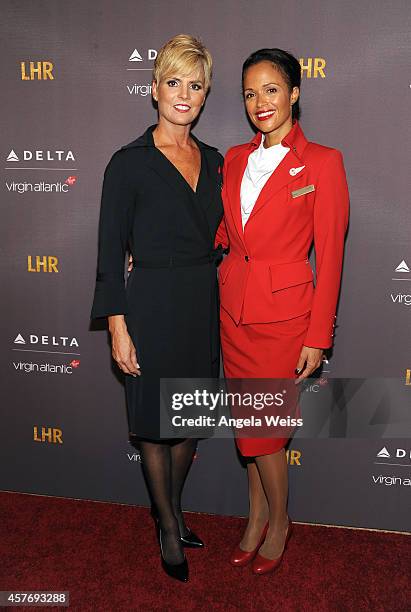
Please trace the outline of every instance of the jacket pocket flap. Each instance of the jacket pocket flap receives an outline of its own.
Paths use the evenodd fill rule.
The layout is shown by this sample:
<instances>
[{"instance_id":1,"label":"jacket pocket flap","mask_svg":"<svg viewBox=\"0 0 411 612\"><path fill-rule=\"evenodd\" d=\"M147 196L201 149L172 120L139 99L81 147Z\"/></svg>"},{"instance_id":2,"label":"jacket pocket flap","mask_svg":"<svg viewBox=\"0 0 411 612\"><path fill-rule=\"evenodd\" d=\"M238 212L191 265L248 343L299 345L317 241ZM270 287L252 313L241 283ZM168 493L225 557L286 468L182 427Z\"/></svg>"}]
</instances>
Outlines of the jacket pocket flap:
<instances>
[{"instance_id":1,"label":"jacket pocket flap","mask_svg":"<svg viewBox=\"0 0 411 612\"><path fill-rule=\"evenodd\" d=\"M271 287L272 292L305 283L313 281L313 272L308 260L302 260L296 262L280 264L274 264L270 265Z\"/></svg>"}]
</instances>

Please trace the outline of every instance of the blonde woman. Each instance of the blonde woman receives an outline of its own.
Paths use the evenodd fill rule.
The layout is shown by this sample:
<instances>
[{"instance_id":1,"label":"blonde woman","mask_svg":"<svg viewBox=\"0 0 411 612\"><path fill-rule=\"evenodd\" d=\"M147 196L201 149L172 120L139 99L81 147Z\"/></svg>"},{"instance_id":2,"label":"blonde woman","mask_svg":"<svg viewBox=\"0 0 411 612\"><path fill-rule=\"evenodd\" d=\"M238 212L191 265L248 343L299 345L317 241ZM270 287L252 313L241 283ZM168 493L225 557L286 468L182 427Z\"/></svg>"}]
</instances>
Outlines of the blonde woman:
<instances>
[{"instance_id":1,"label":"blonde woman","mask_svg":"<svg viewBox=\"0 0 411 612\"><path fill-rule=\"evenodd\" d=\"M183 546L202 547L204 543L186 527L181 507L181 492L196 446L196 439L161 440L159 417L159 378L198 377L218 377L219 357L218 326L218 299L214 250L214 238L223 212L221 198L221 168L223 159L216 149L201 142L191 134L191 126L203 107L210 84L212 61L209 51L196 39L188 35L178 35L165 44L158 54L153 73L152 94L158 108L158 123L148 128L142 136L114 153L105 171L99 229L98 269L92 317L107 317L112 341L112 356L125 375L129 431L137 437L147 484L158 529L162 566L168 575L182 581L188 581L188 568ZM124 267L126 251L132 254L133 266L125 288Z\"/></svg>"}]
</instances>

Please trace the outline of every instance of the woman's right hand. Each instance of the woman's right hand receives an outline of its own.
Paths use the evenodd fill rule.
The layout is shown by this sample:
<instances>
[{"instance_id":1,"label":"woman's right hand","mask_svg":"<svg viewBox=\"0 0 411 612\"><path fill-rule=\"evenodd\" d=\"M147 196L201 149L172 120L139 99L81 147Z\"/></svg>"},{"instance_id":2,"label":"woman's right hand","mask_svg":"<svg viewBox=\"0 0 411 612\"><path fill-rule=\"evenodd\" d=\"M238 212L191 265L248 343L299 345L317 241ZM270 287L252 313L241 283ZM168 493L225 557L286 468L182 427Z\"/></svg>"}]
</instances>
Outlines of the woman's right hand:
<instances>
[{"instance_id":1,"label":"woman's right hand","mask_svg":"<svg viewBox=\"0 0 411 612\"><path fill-rule=\"evenodd\" d=\"M136 349L128 332L124 318L124 315L114 315L108 317L109 323L109 329L111 334L112 344L112 355L118 366L125 374L129 374L135 377L141 375L140 367L137 360Z\"/></svg>"}]
</instances>

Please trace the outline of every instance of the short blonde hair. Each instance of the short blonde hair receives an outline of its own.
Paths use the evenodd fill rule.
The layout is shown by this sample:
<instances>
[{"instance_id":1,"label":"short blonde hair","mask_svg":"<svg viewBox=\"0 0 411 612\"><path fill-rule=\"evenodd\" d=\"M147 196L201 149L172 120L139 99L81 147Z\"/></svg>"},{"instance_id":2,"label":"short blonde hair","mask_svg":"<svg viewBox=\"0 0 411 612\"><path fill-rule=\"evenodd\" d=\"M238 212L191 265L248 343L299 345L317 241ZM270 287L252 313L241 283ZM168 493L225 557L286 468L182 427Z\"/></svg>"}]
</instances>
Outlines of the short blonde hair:
<instances>
[{"instance_id":1,"label":"short blonde hair","mask_svg":"<svg viewBox=\"0 0 411 612\"><path fill-rule=\"evenodd\" d=\"M157 85L166 77L174 75L178 73L184 76L191 74L197 70L202 69L204 73L205 89L208 90L210 86L212 73L212 58L210 53L206 47L196 38L190 35L183 34L179 34L168 41L159 51L154 64L153 78Z\"/></svg>"}]
</instances>

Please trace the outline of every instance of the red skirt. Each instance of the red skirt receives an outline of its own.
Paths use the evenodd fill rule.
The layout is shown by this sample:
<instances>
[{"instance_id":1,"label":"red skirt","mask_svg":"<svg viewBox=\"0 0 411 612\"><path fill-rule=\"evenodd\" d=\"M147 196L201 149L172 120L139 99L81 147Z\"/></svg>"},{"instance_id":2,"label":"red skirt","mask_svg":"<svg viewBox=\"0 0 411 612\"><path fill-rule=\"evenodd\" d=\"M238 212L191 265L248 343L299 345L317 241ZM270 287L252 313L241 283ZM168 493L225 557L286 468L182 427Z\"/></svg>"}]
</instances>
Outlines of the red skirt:
<instances>
[{"instance_id":1,"label":"red skirt","mask_svg":"<svg viewBox=\"0 0 411 612\"><path fill-rule=\"evenodd\" d=\"M289 320L270 323L242 324L237 325L225 310L221 307L220 311L221 329L221 343L225 377L229 378L292 379L296 378L295 371L310 320L310 312ZM277 452L287 444L289 438L272 437L248 438L236 437L237 446L242 456L256 456L270 454Z\"/></svg>"}]
</instances>

